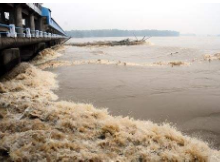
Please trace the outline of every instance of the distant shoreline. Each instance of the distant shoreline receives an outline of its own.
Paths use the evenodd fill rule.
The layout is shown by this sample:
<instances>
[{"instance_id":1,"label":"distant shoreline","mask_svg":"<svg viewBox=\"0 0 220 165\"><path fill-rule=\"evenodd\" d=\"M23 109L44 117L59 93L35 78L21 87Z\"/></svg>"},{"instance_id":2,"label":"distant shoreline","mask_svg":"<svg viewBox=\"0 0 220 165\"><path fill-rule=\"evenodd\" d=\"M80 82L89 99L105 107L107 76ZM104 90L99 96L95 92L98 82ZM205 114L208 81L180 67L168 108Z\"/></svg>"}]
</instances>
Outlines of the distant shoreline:
<instances>
[{"instance_id":1,"label":"distant shoreline","mask_svg":"<svg viewBox=\"0 0 220 165\"><path fill-rule=\"evenodd\" d=\"M166 30L123 30L115 29L112 29L108 30L76 30L66 31L66 34L71 37L80 38L85 38L102 37L132 37L130 36L137 37L142 37L146 36L157 37L167 37L176 36L180 36L180 33L176 31Z\"/></svg>"},{"instance_id":2,"label":"distant shoreline","mask_svg":"<svg viewBox=\"0 0 220 165\"><path fill-rule=\"evenodd\" d=\"M135 39L135 36L113 36L103 37L99 36L101 37L96 36L98 37L91 36L93 37L81 37L69 36L73 38L79 38L77 39L84 38L123 38L127 39L125 38ZM178 35L180 36L146 36L149 37L198 37L196 36L184 36ZM144 37L145 36L136 36L139 40L140 39Z\"/></svg>"}]
</instances>

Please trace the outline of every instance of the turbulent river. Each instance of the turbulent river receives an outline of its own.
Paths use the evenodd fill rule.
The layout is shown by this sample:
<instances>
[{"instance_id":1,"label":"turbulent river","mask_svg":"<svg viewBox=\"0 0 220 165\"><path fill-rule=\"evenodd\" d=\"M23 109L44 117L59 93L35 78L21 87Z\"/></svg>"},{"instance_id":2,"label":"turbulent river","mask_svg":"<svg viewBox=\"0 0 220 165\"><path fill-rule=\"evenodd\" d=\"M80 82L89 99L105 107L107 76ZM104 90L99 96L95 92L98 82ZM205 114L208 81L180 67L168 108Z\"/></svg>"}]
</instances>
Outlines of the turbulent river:
<instances>
[{"instance_id":1,"label":"turbulent river","mask_svg":"<svg viewBox=\"0 0 220 165\"><path fill-rule=\"evenodd\" d=\"M133 46L96 46L76 47L68 45L64 48L47 49L42 52L30 63L23 63L2 79L0 85L0 161L220 161L220 146L220 103L220 37L156 37L149 39L146 44ZM120 40L125 38L91 38L87 39L70 39L67 44L105 40Z\"/></svg>"},{"instance_id":2,"label":"turbulent river","mask_svg":"<svg viewBox=\"0 0 220 165\"><path fill-rule=\"evenodd\" d=\"M162 38L157 37L149 39L150 43L146 45L132 46L100 47L69 47L63 53L64 55L58 60L71 61L80 61L83 65L61 67L50 70L57 74L60 87L56 92L61 100L71 100L75 102L91 103L97 107L103 107L108 108L109 112L114 115L130 116L136 119L147 120L151 120L155 122L171 122L178 128L184 132L207 141L215 147L219 149L220 145L220 106L219 102L220 98L220 60L212 60L212 55L220 52L220 37L164 37ZM97 38L93 39L72 39L68 42L84 42L100 40L115 40L115 38ZM182 62L180 66L169 65L169 62ZM95 60L99 61L94 64L88 62ZM207 55L211 55L210 59L206 59ZM123 38L116 38L119 40Z\"/></svg>"}]
</instances>

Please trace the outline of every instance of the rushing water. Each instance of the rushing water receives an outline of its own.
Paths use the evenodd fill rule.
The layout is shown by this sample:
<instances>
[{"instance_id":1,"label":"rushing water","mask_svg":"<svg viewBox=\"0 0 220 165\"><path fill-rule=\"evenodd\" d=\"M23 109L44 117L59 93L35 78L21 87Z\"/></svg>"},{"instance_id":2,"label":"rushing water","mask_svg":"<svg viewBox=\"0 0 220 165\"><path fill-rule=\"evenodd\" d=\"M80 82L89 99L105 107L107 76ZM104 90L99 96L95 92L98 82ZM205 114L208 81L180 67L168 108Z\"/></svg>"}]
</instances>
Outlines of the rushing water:
<instances>
[{"instance_id":1,"label":"rushing water","mask_svg":"<svg viewBox=\"0 0 220 165\"><path fill-rule=\"evenodd\" d=\"M171 122L180 130L187 134L207 141L216 148L220 149L220 60L206 61L203 58L205 54L214 54L220 52L220 37L164 37L162 38L156 37L148 40L154 44L147 45L131 46L99 47L69 47L64 51L62 56L57 60L71 61L75 60L79 61L100 60L114 61L119 64L124 63L140 64L167 63L173 61L180 61L190 65L177 66L165 65L138 67L127 65L103 65L86 63L81 65L56 67L58 68L48 69L57 74L60 88L55 92L59 97L60 100L70 100L75 102L90 103L99 108L104 107L108 108L111 114L116 115L128 116L142 120L151 120L158 123L165 122ZM91 38L89 39L72 39L67 42L84 42L98 40L118 40L123 38Z\"/></svg>"}]
</instances>

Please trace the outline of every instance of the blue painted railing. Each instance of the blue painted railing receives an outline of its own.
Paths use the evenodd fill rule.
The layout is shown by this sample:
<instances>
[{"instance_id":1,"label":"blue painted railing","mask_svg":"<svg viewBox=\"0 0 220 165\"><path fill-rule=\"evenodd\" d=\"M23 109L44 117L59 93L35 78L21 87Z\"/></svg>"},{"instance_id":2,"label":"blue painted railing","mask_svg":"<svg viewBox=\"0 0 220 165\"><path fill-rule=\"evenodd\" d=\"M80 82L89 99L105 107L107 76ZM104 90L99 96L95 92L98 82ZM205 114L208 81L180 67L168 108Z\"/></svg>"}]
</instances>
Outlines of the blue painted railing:
<instances>
[{"instance_id":1,"label":"blue painted railing","mask_svg":"<svg viewBox=\"0 0 220 165\"><path fill-rule=\"evenodd\" d=\"M0 23L0 27L3 27L9 29L6 31L0 32L0 38L3 35L7 37L9 37L16 38L19 34L19 37L34 38L43 38L41 37L48 38L68 38L67 36L55 34L45 32L37 30L30 30L30 28L17 27L16 28L14 24L12 24L8 25ZM22 29L22 33L17 33L15 29Z\"/></svg>"},{"instance_id":2,"label":"blue painted railing","mask_svg":"<svg viewBox=\"0 0 220 165\"><path fill-rule=\"evenodd\" d=\"M65 39L67 36L65 32L59 25L51 16L51 10L45 7L40 7L36 6L32 3L26 3L26 5L27 5L40 15L43 17L46 17L47 21L47 24L54 29L58 31L61 35L48 33L42 31L43 35L47 36L47 34L51 34L51 36L63 36ZM2 24L0 22L0 27L5 27L9 29L9 31L7 32L1 32L0 35L3 34L7 34L7 36L16 37L17 37L17 34L19 34L19 36L25 36L29 37L30 36L34 37L40 35L41 33L41 31L37 30L34 31L29 29L30 28L16 27L14 25L10 25ZM24 33L16 33L15 30L16 29L20 29L19 28L23 30ZM32 34L29 34L29 30L30 32ZM13 29L14 27L15 29Z\"/></svg>"},{"instance_id":3,"label":"blue painted railing","mask_svg":"<svg viewBox=\"0 0 220 165\"><path fill-rule=\"evenodd\" d=\"M42 16L46 17L47 19L47 24L61 33L66 36L66 33L65 32L58 24L51 16L51 10L47 8L43 7L42 6L41 12L42 10Z\"/></svg>"}]
</instances>

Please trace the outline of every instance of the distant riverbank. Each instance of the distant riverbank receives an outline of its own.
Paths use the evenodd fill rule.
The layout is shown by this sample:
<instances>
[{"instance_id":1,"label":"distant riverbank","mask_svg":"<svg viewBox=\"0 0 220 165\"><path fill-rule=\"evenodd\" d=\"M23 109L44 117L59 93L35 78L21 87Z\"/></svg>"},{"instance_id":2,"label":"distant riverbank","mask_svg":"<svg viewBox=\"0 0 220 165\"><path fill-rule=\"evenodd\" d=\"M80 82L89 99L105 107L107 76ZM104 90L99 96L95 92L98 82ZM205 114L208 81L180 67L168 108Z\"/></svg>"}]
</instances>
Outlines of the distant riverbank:
<instances>
[{"instance_id":1,"label":"distant riverbank","mask_svg":"<svg viewBox=\"0 0 220 165\"><path fill-rule=\"evenodd\" d=\"M66 31L67 35L68 35L75 38L96 37L128 37L132 36L136 37L141 36L141 37L146 36L179 36L180 34L180 33L176 31L166 30L125 30L113 29L109 29L105 30L101 29L102 30L76 30Z\"/></svg>"}]
</instances>

